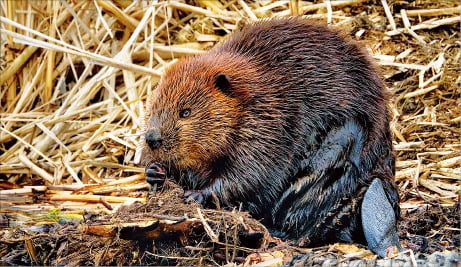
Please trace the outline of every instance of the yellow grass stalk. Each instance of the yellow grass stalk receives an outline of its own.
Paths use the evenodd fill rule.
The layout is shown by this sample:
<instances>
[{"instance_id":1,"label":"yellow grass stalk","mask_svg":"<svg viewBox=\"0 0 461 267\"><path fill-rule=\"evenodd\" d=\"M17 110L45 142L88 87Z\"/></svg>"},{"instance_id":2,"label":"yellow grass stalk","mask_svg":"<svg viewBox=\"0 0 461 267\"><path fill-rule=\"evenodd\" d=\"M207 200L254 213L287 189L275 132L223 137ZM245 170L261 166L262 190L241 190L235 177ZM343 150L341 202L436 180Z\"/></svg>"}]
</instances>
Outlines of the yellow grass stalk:
<instances>
[{"instance_id":1,"label":"yellow grass stalk","mask_svg":"<svg viewBox=\"0 0 461 267\"><path fill-rule=\"evenodd\" d=\"M252 20L257 20L257 17L256 16L251 9L245 2L246 1L240 0L238 0L238 2L242 7L247 16Z\"/></svg>"},{"instance_id":2,"label":"yellow grass stalk","mask_svg":"<svg viewBox=\"0 0 461 267\"><path fill-rule=\"evenodd\" d=\"M395 30L397 29L396 24L393 17L392 13L388 5L386 0L381 0L382 5L384 9L385 14L387 18L392 29Z\"/></svg>"},{"instance_id":3,"label":"yellow grass stalk","mask_svg":"<svg viewBox=\"0 0 461 267\"><path fill-rule=\"evenodd\" d=\"M410 98L420 96L428 93L438 88L439 86L437 85L433 85L435 86L426 87L428 88L423 88L416 90L412 92L406 93L404 96L403 94L403 98Z\"/></svg>"},{"instance_id":4,"label":"yellow grass stalk","mask_svg":"<svg viewBox=\"0 0 461 267\"><path fill-rule=\"evenodd\" d=\"M52 184L54 183L54 177L46 171L35 164L30 160L23 154L21 153L18 157L21 162L26 166L30 168L32 172L40 176L49 183Z\"/></svg>"},{"instance_id":5,"label":"yellow grass stalk","mask_svg":"<svg viewBox=\"0 0 461 267\"><path fill-rule=\"evenodd\" d=\"M55 68L55 58L56 52L50 49L47 54L47 63L45 79L45 87L42 93L42 99L44 103L50 102L53 88L54 82L53 72ZM48 0L48 13L53 14L51 17L52 20L49 29L49 36L54 39L56 35L56 29L54 25L56 25L57 14L58 8L58 1Z\"/></svg>"},{"instance_id":6,"label":"yellow grass stalk","mask_svg":"<svg viewBox=\"0 0 461 267\"><path fill-rule=\"evenodd\" d=\"M115 203L120 203L131 202L129 203L138 202L146 202L145 198L120 197L115 196L93 195L69 195L55 194L50 197L51 202L52 201L68 201L87 202L91 202L95 203L101 202L101 198L108 202Z\"/></svg>"},{"instance_id":7,"label":"yellow grass stalk","mask_svg":"<svg viewBox=\"0 0 461 267\"><path fill-rule=\"evenodd\" d=\"M222 15L225 11L225 7L218 1L208 0L197 0L197 1L200 6L204 6L210 9L213 13L220 14Z\"/></svg>"},{"instance_id":8,"label":"yellow grass stalk","mask_svg":"<svg viewBox=\"0 0 461 267\"><path fill-rule=\"evenodd\" d=\"M330 1L331 8L332 7L340 7L358 5L366 1L367 0L339 0L335 1ZM301 8L301 13L303 14L321 9L327 7L327 3L325 1L324 3L314 4L304 4ZM275 13L274 16L281 16L283 17L291 15L291 10L286 10ZM279 1L282 2L284 1Z\"/></svg>"},{"instance_id":9,"label":"yellow grass stalk","mask_svg":"<svg viewBox=\"0 0 461 267\"><path fill-rule=\"evenodd\" d=\"M418 16L427 17L444 15L448 15L457 14L461 13L461 6L457 6L457 7L448 8L432 9L427 9L411 10L407 10L407 15L410 16Z\"/></svg>"},{"instance_id":10,"label":"yellow grass stalk","mask_svg":"<svg viewBox=\"0 0 461 267\"><path fill-rule=\"evenodd\" d=\"M17 38L16 42L18 41L35 46L67 53L88 58L102 64L119 68L152 75L156 76L160 76L162 74L160 72L153 70L140 66L123 62L121 62L119 58L110 58L94 53L90 52L56 39L43 34L32 29L26 27L8 19L0 16L0 19L5 23L10 24L18 28L22 29L45 39L56 44L47 43L42 41L9 31L1 29L1 33Z\"/></svg>"},{"instance_id":11,"label":"yellow grass stalk","mask_svg":"<svg viewBox=\"0 0 461 267\"><path fill-rule=\"evenodd\" d=\"M461 16L457 16L453 17L436 20L432 19L427 21L425 21L417 25L412 26L410 29L414 31L418 30L422 30L431 29L445 25L455 24L456 23L460 23L461 19ZM398 29L386 32L385 34L389 36L392 36L400 34L403 30L404 29L400 28Z\"/></svg>"},{"instance_id":12,"label":"yellow grass stalk","mask_svg":"<svg viewBox=\"0 0 461 267\"><path fill-rule=\"evenodd\" d=\"M0 73L0 86L7 81L15 74L17 74L19 70L30 58L35 52L38 48L39 47L32 46L28 46L11 64ZM10 2L14 2L12 1L7 1ZM13 89L16 90L16 88Z\"/></svg>"},{"instance_id":13,"label":"yellow grass stalk","mask_svg":"<svg viewBox=\"0 0 461 267\"><path fill-rule=\"evenodd\" d=\"M96 3L104 10L114 15L120 22L126 26L131 30L135 29L139 23L139 21L129 16L125 13L123 12L111 2L102 0L97 0Z\"/></svg>"},{"instance_id":14,"label":"yellow grass stalk","mask_svg":"<svg viewBox=\"0 0 461 267\"><path fill-rule=\"evenodd\" d=\"M235 23L236 19L232 17L223 15L216 14L208 10L198 7L179 2L180 1L170 1L169 3L168 1L168 6L178 9L204 16L221 19L228 22Z\"/></svg>"},{"instance_id":15,"label":"yellow grass stalk","mask_svg":"<svg viewBox=\"0 0 461 267\"><path fill-rule=\"evenodd\" d=\"M426 44L426 43L423 38L418 35L415 31L411 29L411 25L406 13L405 9L401 9L401 15L404 26L406 31L412 36L419 42L424 45Z\"/></svg>"}]
</instances>

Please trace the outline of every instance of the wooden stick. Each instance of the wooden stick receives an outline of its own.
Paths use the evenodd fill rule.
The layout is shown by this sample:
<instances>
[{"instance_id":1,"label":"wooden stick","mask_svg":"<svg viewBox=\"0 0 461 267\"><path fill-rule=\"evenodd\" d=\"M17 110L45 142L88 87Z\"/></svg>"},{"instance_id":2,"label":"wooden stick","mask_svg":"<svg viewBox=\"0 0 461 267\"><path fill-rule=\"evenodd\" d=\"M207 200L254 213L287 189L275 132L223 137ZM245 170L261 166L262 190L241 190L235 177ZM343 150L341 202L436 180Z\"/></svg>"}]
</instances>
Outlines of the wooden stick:
<instances>
[{"instance_id":1,"label":"wooden stick","mask_svg":"<svg viewBox=\"0 0 461 267\"><path fill-rule=\"evenodd\" d=\"M16 188L18 189L14 189L0 190L0 195L8 195L25 194L29 194L33 193L32 188Z\"/></svg>"},{"instance_id":2,"label":"wooden stick","mask_svg":"<svg viewBox=\"0 0 461 267\"><path fill-rule=\"evenodd\" d=\"M31 161L23 154L21 152L18 157L21 162L32 170L32 172L40 176L45 179L45 180L51 184L55 183L54 182L54 177L50 174L38 166L36 165Z\"/></svg>"},{"instance_id":3,"label":"wooden stick","mask_svg":"<svg viewBox=\"0 0 461 267\"><path fill-rule=\"evenodd\" d=\"M394 19L392 15L392 13L388 5L386 0L381 0L381 2L383 6L386 16L393 30L397 30L397 28Z\"/></svg>"},{"instance_id":4,"label":"wooden stick","mask_svg":"<svg viewBox=\"0 0 461 267\"><path fill-rule=\"evenodd\" d=\"M411 10L407 10L407 15L410 16L419 16L426 17L437 16L446 15L459 14L461 11L461 5L457 7L449 8L431 9Z\"/></svg>"},{"instance_id":5,"label":"wooden stick","mask_svg":"<svg viewBox=\"0 0 461 267\"><path fill-rule=\"evenodd\" d=\"M107 183L107 185L112 185L127 184L140 181L145 179L145 175L143 174L137 174L132 176L124 178L123 178Z\"/></svg>"},{"instance_id":6,"label":"wooden stick","mask_svg":"<svg viewBox=\"0 0 461 267\"><path fill-rule=\"evenodd\" d=\"M52 132L41 122L37 122L39 123L36 123L36 126L42 130L45 134L49 136L58 144L70 154L71 152L63 142Z\"/></svg>"},{"instance_id":7,"label":"wooden stick","mask_svg":"<svg viewBox=\"0 0 461 267\"><path fill-rule=\"evenodd\" d=\"M208 10L198 7L182 3L178 1L168 1L168 6L178 9L180 9L189 12L195 13L197 14L220 19L233 23L237 22L236 21L235 18L222 15L216 14Z\"/></svg>"},{"instance_id":8,"label":"wooden stick","mask_svg":"<svg viewBox=\"0 0 461 267\"><path fill-rule=\"evenodd\" d=\"M434 85L434 86L419 89L412 92L407 93L402 97L405 98L410 98L426 94L438 88L438 85Z\"/></svg>"},{"instance_id":9,"label":"wooden stick","mask_svg":"<svg viewBox=\"0 0 461 267\"><path fill-rule=\"evenodd\" d=\"M419 179L419 184L427 188L432 191L433 191L443 196L452 197L457 197L457 194L456 194L451 191L444 190L438 187L436 183L433 183L436 181L432 181L427 179Z\"/></svg>"},{"instance_id":10,"label":"wooden stick","mask_svg":"<svg viewBox=\"0 0 461 267\"><path fill-rule=\"evenodd\" d=\"M453 24L458 23L460 23L461 19L461 16L455 16L457 17L445 18L447 19L433 20L425 21L417 25L412 26L410 29L414 31L418 30L433 29L440 26ZM391 31L385 32L386 35L391 36L397 35L402 33L404 30L403 28L399 28Z\"/></svg>"},{"instance_id":11,"label":"wooden stick","mask_svg":"<svg viewBox=\"0 0 461 267\"><path fill-rule=\"evenodd\" d=\"M209 225L204 218L201 212L200 208L197 208L197 213L199 217L199 218L203 225L206 232L210 238L212 242L218 242L219 240L218 236L215 234Z\"/></svg>"},{"instance_id":12,"label":"wooden stick","mask_svg":"<svg viewBox=\"0 0 461 267\"><path fill-rule=\"evenodd\" d=\"M120 61L113 58L109 58L98 54L87 51L82 50L72 45L71 48L67 48L42 41L19 34L12 32L6 30L0 29L0 32L9 36L15 37L16 42L18 42L34 46L65 53L87 58L101 64L132 71L157 76L161 76L161 73L158 71L146 68L142 66L137 65ZM1 15L0 19L2 19Z\"/></svg>"},{"instance_id":13,"label":"wooden stick","mask_svg":"<svg viewBox=\"0 0 461 267\"><path fill-rule=\"evenodd\" d=\"M103 8L106 11L114 15L122 24L126 26L132 30L134 30L139 23L139 21L129 16L125 13L123 12L110 1L107 1L97 0L97 4Z\"/></svg>"},{"instance_id":14,"label":"wooden stick","mask_svg":"<svg viewBox=\"0 0 461 267\"><path fill-rule=\"evenodd\" d=\"M197 2L200 6L204 6L209 9L211 9L214 13L222 15L225 11L225 6L218 1L201 0L197 0Z\"/></svg>"},{"instance_id":15,"label":"wooden stick","mask_svg":"<svg viewBox=\"0 0 461 267\"><path fill-rule=\"evenodd\" d=\"M299 16L299 1L297 0L291 0L288 2L290 11L292 16Z\"/></svg>"},{"instance_id":16,"label":"wooden stick","mask_svg":"<svg viewBox=\"0 0 461 267\"><path fill-rule=\"evenodd\" d=\"M250 8L245 2L246 1L240 0L238 0L238 2L242 7L245 12L249 17L252 20L257 20L257 17L256 16Z\"/></svg>"},{"instance_id":17,"label":"wooden stick","mask_svg":"<svg viewBox=\"0 0 461 267\"><path fill-rule=\"evenodd\" d=\"M331 6L334 7L340 7L354 5L359 5L366 1L367 0L339 0L337 1L330 1ZM315 11L319 9L326 8L327 4L328 3L322 3L302 6L301 11L302 14L309 12ZM274 14L274 16L281 17L289 16L291 11L288 9ZM279 1L282 2L284 1Z\"/></svg>"},{"instance_id":18,"label":"wooden stick","mask_svg":"<svg viewBox=\"0 0 461 267\"><path fill-rule=\"evenodd\" d=\"M419 141L417 142L402 142L398 144L394 145L394 149L397 150L404 150L404 149L420 147L424 146L424 141Z\"/></svg>"},{"instance_id":19,"label":"wooden stick","mask_svg":"<svg viewBox=\"0 0 461 267\"><path fill-rule=\"evenodd\" d=\"M45 159L49 162L53 164L54 164L54 161L52 160L44 154L39 150L24 140L24 139L13 133L4 128L0 127L0 131L3 131L7 133L15 138L20 142L24 144L24 145L28 147L33 151Z\"/></svg>"},{"instance_id":20,"label":"wooden stick","mask_svg":"<svg viewBox=\"0 0 461 267\"><path fill-rule=\"evenodd\" d=\"M13 75L17 73L22 66L28 61L33 54L37 51L38 47L32 46L28 46L20 55L16 57L16 59L3 70L0 74L0 86L5 82L9 80Z\"/></svg>"},{"instance_id":21,"label":"wooden stick","mask_svg":"<svg viewBox=\"0 0 461 267\"><path fill-rule=\"evenodd\" d=\"M55 194L50 197L51 202L52 201L78 201L82 202L99 203L101 198L104 198L105 201L110 202L116 203L135 202L140 202L144 203L146 201L145 198L122 197L114 196L92 195L61 195Z\"/></svg>"},{"instance_id":22,"label":"wooden stick","mask_svg":"<svg viewBox=\"0 0 461 267\"><path fill-rule=\"evenodd\" d=\"M42 96L43 102L48 103L51 99L53 87L55 81L53 75L55 67L55 60L56 52L51 50L47 52L47 60L45 80L45 85ZM51 19L49 30L49 36L55 39L56 35L56 27L52 26L51 25L56 25L57 14L58 8L58 1L48 1L48 10L51 15L52 13Z\"/></svg>"},{"instance_id":23,"label":"wooden stick","mask_svg":"<svg viewBox=\"0 0 461 267\"><path fill-rule=\"evenodd\" d=\"M426 43L422 37L421 37L417 34L411 29L411 25L409 20L406 14L405 8L401 10L401 15L404 26L407 32L412 36L419 42L424 45L426 44Z\"/></svg>"},{"instance_id":24,"label":"wooden stick","mask_svg":"<svg viewBox=\"0 0 461 267\"><path fill-rule=\"evenodd\" d=\"M414 64L408 64L393 62L381 61L376 62L380 65L387 66L393 66L408 69L420 70L424 70L428 68L424 65Z\"/></svg>"},{"instance_id":25,"label":"wooden stick","mask_svg":"<svg viewBox=\"0 0 461 267\"><path fill-rule=\"evenodd\" d=\"M329 0L324 0L325 4L326 4L327 12L327 23L330 24L332 23L332 8L331 1Z\"/></svg>"},{"instance_id":26,"label":"wooden stick","mask_svg":"<svg viewBox=\"0 0 461 267\"><path fill-rule=\"evenodd\" d=\"M31 45L54 50L71 54L78 56L82 56L110 66L133 71L138 71L143 73L152 75L157 76L162 76L158 71L153 70L137 65L119 61L113 58L109 58L101 55L84 50L77 47L56 39L50 37L32 29L26 27L4 17L0 16L0 18L3 22L16 27L25 31L32 33L49 41L58 44L56 45L49 43L45 42L20 34L15 33L10 31L1 29L1 32L8 35L16 38Z\"/></svg>"}]
</instances>

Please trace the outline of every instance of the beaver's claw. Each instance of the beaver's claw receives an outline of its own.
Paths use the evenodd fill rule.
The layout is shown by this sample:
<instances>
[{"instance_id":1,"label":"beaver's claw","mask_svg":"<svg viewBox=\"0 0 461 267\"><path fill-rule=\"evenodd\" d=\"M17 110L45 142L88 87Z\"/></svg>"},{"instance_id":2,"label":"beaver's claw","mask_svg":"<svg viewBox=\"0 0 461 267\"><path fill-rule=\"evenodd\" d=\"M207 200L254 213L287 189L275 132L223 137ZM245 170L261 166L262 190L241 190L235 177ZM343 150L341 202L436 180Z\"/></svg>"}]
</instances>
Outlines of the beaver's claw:
<instances>
[{"instance_id":1,"label":"beaver's claw","mask_svg":"<svg viewBox=\"0 0 461 267\"><path fill-rule=\"evenodd\" d=\"M203 191L201 190L186 190L184 194L184 200L187 204L188 203L196 202L202 205L205 205L206 201L206 197Z\"/></svg>"},{"instance_id":2,"label":"beaver's claw","mask_svg":"<svg viewBox=\"0 0 461 267\"><path fill-rule=\"evenodd\" d=\"M147 167L145 172L146 176L146 180L150 185L155 186L159 189L162 187L166 179L166 174L164 169L161 165L157 163L153 163L148 168Z\"/></svg>"}]
</instances>

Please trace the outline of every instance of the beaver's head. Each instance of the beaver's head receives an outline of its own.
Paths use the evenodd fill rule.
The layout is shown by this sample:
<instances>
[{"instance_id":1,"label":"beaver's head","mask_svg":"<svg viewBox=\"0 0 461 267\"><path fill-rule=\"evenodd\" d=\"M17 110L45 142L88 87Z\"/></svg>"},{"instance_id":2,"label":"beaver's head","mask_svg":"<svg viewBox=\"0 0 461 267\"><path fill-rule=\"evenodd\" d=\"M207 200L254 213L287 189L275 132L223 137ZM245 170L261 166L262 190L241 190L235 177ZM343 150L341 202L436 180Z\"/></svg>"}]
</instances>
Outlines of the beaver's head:
<instances>
[{"instance_id":1,"label":"beaver's head","mask_svg":"<svg viewBox=\"0 0 461 267\"><path fill-rule=\"evenodd\" d=\"M158 162L164 163L177 169L206 170L214 160L231 151L238 135L240 121L243 115L243 102L248 101L247 88L242 83L245 72L236 60L228 57L219 58L208 55L204 55L183 60L174 65L166 72L152 96L151 101L148 107L149 111L145 136L146 143L148 148L146 153L149 158L146 163Z\"/></svg>"}]
</instances>

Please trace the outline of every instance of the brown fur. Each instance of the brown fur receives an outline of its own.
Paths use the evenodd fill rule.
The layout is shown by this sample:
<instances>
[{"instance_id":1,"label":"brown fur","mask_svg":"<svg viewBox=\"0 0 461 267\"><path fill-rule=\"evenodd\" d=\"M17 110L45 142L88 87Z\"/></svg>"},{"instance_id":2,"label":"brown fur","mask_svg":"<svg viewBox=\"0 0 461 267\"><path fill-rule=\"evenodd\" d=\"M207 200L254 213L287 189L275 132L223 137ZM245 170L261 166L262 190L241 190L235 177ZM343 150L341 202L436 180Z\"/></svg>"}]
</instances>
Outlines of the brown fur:
<instances>
[{"instance_id":1,"label":"brown fur","mask_svg":"<svg viewBox=\"0 0 461 267\"><path fill-rule=\"evenodd\" d=\"M199 190L207 198L214 193L221 203L229 206L241 204L254 216L262 219L270 227L285 234L280 235L290 238L323 242L339 239L351 241L353 234L360 230L357 213L350 213L373 178L382 178L387 193L398 214L398 197L393 182L394 163L386 102L388 98L384 86L367 55L359 46L336 31L313 22L299 19L278 19L247 26L232 35L228 40L202 55L183 59L168 70L160 82L150 104L147 131L160 128L163 144L154 150L146 145L144 149L144 163L146 167L155 162L164 164L176 180L187 189ZM215 81L223 73L229 83L222 88ZM324 233L318 227L322 223L329 223L333 227ZM191 110L190 117L180 118L179 113L186 108ZM341 222L332 222L334 216L342 217Z\"/></svg>"}]
</instances>

